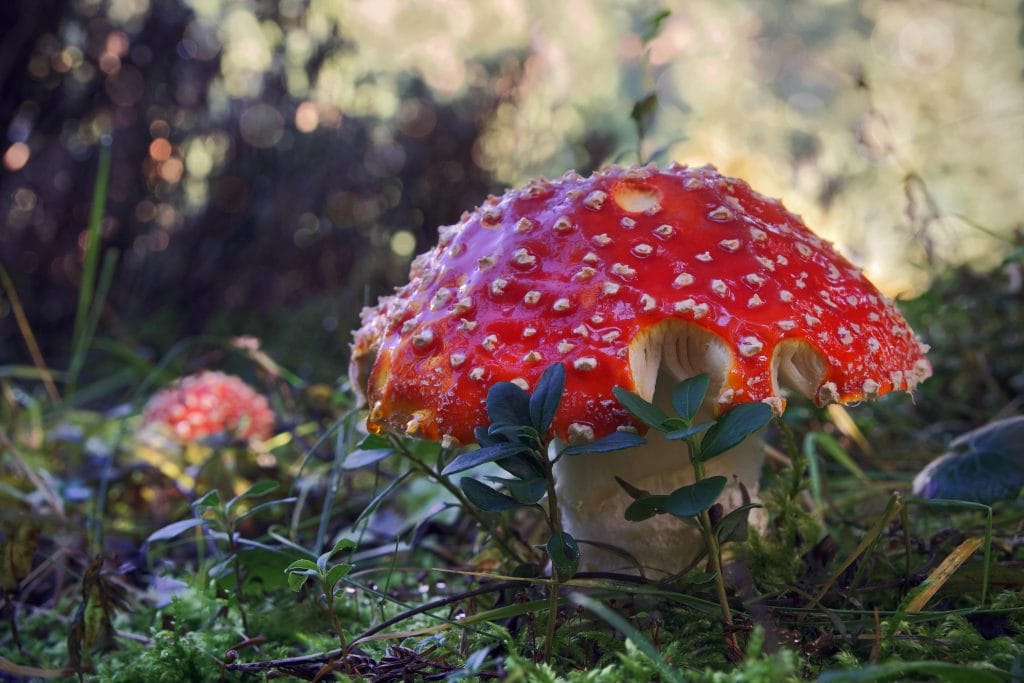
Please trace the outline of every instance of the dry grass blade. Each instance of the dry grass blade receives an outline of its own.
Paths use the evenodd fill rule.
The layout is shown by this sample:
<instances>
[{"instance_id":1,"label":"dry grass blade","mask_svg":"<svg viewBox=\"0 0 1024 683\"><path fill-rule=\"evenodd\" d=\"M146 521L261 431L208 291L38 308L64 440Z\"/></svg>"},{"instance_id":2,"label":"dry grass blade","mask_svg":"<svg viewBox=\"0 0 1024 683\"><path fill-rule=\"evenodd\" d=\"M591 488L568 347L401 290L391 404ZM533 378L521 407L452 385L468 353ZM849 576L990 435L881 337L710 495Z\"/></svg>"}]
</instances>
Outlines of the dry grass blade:
<instances>
[{"instance_id":1,"label":"dry grass blade","mask_svg":"<svg viewBox=\"0 0 1024 683\"><path fill-rule=\"evenodd\" d=\"M0 655L0 673L8 674L12 676L28 678L54 679L61 678L65 678L73 675L74 671L66 668L62 669L46 669L37 667L18 665L5 658Z\"/></svg>"},{"instance_id":2,"label":"dry grass blade","mask_svg":"<svg viewBox=\"0 0 1024 683\"><path fill-rule=\"evenodd\" d=\"M32 358L34 365L38 368L47 393L52 401L59 402L60 396L50 370L46 364L19 297L13 283L5 269L0 265L0 282L9 301L21 335Z\"/></svg>"},{"instance_id":3,"label":"dry grass blade","mask_svg":"<svg viewBox=\"0 0 1024 683\"><path fill-rule=\"evenodd\" d=\"M984 542L983 538L975 537L966 539L945 558L929 575L921 585L918 591L913 594L906 607L907 612L920 612L931 599L956 572L961 566Z\"/></svg>"}]
</instances>

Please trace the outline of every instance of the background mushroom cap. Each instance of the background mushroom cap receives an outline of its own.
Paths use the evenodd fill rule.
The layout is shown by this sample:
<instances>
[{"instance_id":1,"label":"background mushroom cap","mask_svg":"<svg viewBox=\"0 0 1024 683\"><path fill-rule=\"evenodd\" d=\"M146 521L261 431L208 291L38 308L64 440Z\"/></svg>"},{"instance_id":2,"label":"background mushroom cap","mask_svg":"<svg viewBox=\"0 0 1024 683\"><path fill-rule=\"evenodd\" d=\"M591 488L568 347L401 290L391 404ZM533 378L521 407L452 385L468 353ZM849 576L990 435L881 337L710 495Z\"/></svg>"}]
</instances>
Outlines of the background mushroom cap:
<instances>
[{"instance_id":1,"label":"background mushroom cap","mask_svg":"<svg viewBox=\"0 0 1024 683\"><path fill-rule=\"evenodd\" d=\"M266 398L237 377L216 371L204 371L180 379L171 386L160 391L149 400L143 410L142 429L161 425L183 443L196 442L213 435L222 433L243 440L265 440L273 434L274 416Z\"/></svg>"},{"instance_id":2,"label":"background mushroom cap","mask_svg":"<svg viewBox=\"0 0 1024 683\"><path fill-rule=\"evenodd\" d=\"M514 381L529 389L549 364L563 361L567 372L565 395L552 428L558 436L570 437L570 425L598 437L635 422L610 394L613 386L636 389L629 347L642 333L670 319L691 323L719 337L731 349L732 361L718 396L720 409L741 402L769 400L782 407L773 357L783 341L804 343L821 357L820 384L813 393L820 402L848 402L913 387L932 373L925 350L898 311L858 270L778 202L756 193L743 181L723 176L712 167L692 168L672 165L668 169L609 167L586 179L572 171L555 181L540 180L486 201L454 225L441 227L438 245L413 260L409 282L362 313L362 327L355 333L350 370L353 385L364 390L371 409L367 427L374 431L394 430L428 438L450 437L462 442L472 441L472 427L486 422L485 399L488 388L498 381Z\"/></svg>"}]
</instances>

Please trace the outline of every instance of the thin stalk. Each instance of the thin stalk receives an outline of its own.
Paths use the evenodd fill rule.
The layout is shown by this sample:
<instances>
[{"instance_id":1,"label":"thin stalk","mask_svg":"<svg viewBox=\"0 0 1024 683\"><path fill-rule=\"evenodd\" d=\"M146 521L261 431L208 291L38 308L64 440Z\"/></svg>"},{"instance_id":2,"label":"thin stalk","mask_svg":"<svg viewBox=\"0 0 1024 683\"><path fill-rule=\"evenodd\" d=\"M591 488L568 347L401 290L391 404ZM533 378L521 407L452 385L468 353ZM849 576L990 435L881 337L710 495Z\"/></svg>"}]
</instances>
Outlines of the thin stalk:
<instances>
[{"instance_id":1,"label":"thin stalk","mask_svg":"<svg viewBox=\"0 0 1024 683\"><path fill-rule=\"evenodd\" d=\"M786 450L791 460L792 474L789 495L790 499L795 499L799 494L803 486L804 475L807 468L807 462L801 450L797 447L793 433L788 424L780 418L776 418L776 422L782 432L786 446Z\"/></svg>"},{"instance_id":2,"label":"thin stalk","mask_svg":"<svg viewBox=\"0 0 1024 683\"><path fill-rule=\"evenodd\" d=\"M709 557L709 563L714 577L717 596L722 613L724 635L729 657L732 661L740 661L743 655L738 645L733 629L734 625L725 584L724 574L722 570L721 548L707 509L699 514L699 520ZM700 444L695 436L686 440L689 448L691 465L694 473L695 484L705 479L704 463L700 460Z\"/></svg>"},{"instance_id":3,"label":"thin stalk","mask_svg":"<svg viewBox=\"0 0 1024 683\"><path fill-rule=\"evenodd\" d=\"M340 647L343 652L347 646L338 616L335 607L333 591L328 586L325 595L328 610L338 637Z\"/></svg>"},{"instance_id":4,"label":"thin stalk","mask_svg":"<svg viewBox=\"0 0 1024 683\"><path fill-rule=\"evenodd\" d=\"M46 364L13 282L4 267L0 264L0 282L8 299L20 332L34 364L39 371L41 379L50 398L54 403L59 402L60 398L52 373Z\"/></svg>"},{"instance_id":5,"label":"thin stalk","mask_svg":"<svg viewBox=\"0 0 1024 683\"><path fill-rule=\"evenodd\" d=\"M544 651L544 662L550 662L555 635L555 631L558 609L560 582L557 569L552 561L551 577L552 581L549 590L549 616L547 624ZM548 509L548 520L552 534L560 534L562 530L553 473L553 465L546 457L542 457L545 468L545 472L547 483Z\"/></svg>"},{"instance_id":6,"label":"thin stalk","mask_svg":"<svg viewBox=\"0 0 1024 683\"><path fill-rule=\"evenodd\" d=\"M236 594L239 614L241 618L245 635L248 638L251 634L246 613L244 608L243 579L239 557L234 539L235 530L230 527L228 535L228 547L233 559L232 564L236 582L235 592Z\"/></svg>"}]
</instances>

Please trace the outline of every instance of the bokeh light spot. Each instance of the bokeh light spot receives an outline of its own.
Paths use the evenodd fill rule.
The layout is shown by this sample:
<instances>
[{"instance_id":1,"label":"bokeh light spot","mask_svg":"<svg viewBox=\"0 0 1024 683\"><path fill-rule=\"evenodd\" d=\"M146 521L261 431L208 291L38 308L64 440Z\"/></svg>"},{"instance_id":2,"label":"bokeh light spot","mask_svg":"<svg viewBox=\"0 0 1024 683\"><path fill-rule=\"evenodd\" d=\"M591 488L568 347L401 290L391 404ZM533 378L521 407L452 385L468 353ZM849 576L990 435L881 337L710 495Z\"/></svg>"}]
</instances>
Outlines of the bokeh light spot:
<instances>
[{"instance_id":1,"label":"bokeh light spot","mask_svg":"<svg viewBox=\"0 0 1024 683\"><path fill-rule=\"evenodd\" d=\"M295 126L300 132L309 133L315 130L319 124L319 115L315 104L308 101L304 101L297 107L295 115Z\"/></svg>"},{"instance_id":2,"label":"bokeh light spot","mask_svg":"<svg viewBox=\"0 0 1024 683\"><path fill-rule=\"evenodd\" d=\"M416 247L416 242L415 237L410 231L404 230L399 230L392 235L390 242L390 248L395 254L401 257L406 258L412 255Z\"/></svg>"},{"instance_id":3,"label":"bokeh light spot","mask_svg":"<svg viewBox=\"0 0 1024 683\"><path fill-rule=\"evenodd\" d=\"M27 144L20 142L16 142L7 149L3 157L3 163L6 170L13 172L21 170L27 163L31 155L31 151Z\"/></svg>"},{"instance_id":4,"label":"bokeh light spot","mask_svg":"<svg viewBox=\"0 0 1024 683\"><path fill-rule=\"evenodd\" d=\"M167 139L163 138L157 138L150 143L149 150L149 154L152 159L159 162L163 162L170 158L173 148Z\"/></svg>"},{"instance_id":5,"label":"bokeh light spot","mask_svg":"<svg viewBox=\"0 0 1024 683\"><path fill-rule=\"evenodd\" d=\"M257 148L271 148L282 138L284 121L280 113L274 107L264 104L256 104L247 108L241 115L239 123L241 136L250 145Z\"/></svg>"}]
</instances>

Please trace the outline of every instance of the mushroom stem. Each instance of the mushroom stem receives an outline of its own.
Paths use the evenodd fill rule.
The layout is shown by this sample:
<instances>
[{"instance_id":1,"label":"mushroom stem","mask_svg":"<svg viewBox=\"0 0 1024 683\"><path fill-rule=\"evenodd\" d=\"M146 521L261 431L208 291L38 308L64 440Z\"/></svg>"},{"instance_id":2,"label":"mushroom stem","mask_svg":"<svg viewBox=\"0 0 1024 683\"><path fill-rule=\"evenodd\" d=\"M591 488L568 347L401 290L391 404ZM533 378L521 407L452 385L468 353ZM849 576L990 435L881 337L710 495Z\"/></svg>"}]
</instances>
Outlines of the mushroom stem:
<instances>
[{"instance_id":1,"label":"mushroom stem","mask_svg":"<svg viewBox=\"0 0 1024 683\"><path fill-rule=\"evenodd\" d=\"M647 576L671 576L690 564L704 546L701 531L669 515L659 515L641 522L625 521L624 512L633 499L616 483L616 476L640 490L663 495L696 481L685 444L664 439L662 432L649 430L645 446L627 451L562 458L555 465L556 485L561 499L564 530L578 539L619 547L635 559ZM679 380L707 371L711 378L707 401L695 417L694 424L715 419L715 401L732 357L710 336L694 335L683 328L687 336L670 334L667 339L655 331L636 352L635 375L646 375L637 392L671 415L671 390ZM724 476L730 481L719 501L727 512L744 503L740 482L755 499L764 458L763 443L755 435L700 466L705 476ZM589 544L581 560L581 571L629 571L637 568L618 554ZM751 511L754 525L764 521L760 510Z\"/></svg>"}]
</instances>

